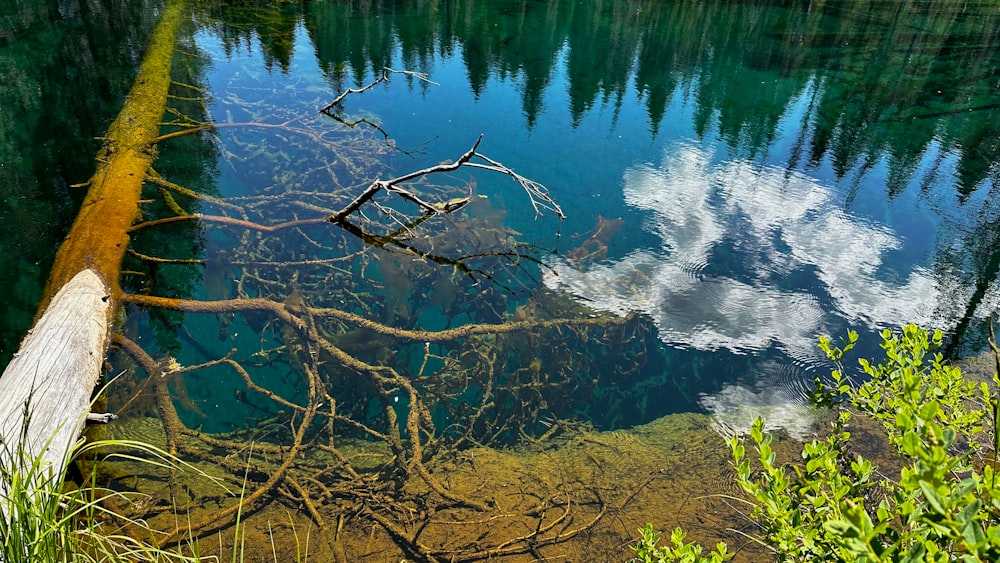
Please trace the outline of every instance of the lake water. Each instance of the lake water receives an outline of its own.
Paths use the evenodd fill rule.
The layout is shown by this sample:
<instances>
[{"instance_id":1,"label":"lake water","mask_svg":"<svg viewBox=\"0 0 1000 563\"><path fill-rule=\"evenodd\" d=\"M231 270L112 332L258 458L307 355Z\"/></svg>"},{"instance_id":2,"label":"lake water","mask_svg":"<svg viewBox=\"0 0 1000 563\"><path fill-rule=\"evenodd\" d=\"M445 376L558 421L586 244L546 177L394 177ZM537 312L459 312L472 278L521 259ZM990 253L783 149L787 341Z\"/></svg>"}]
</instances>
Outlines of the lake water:
<instances>
[{"instance_id":1,"label":"lake water","mask_svg":"<svg viewBox=\"0 0 1000 563\"><path fill-rule=\"evenodd\" d=\"M372 443L515 447L573 423L605 432L632 428L674 413L707 413L718 430L733 431L760 414L795 438L811 435L817 425L804 397L814 377L830 370L815 345L819 335L860 331L863 356L877 355L877 331L910 322L947 331L952 357L972 356L985 346L985 321L1000 306L1000 231L996 189L1000 173L1000 9L995 2L872 2L431 1L211 4L192 11L175 58L169 131L211 122L218 128L162 141L155 172L202 195L150 188L144 220L195 211L210 217L138 229L122 280L128 293L205 301L262 298L287 307L336 350L323 348L265 311L222 307L207 314L128 305L119 329L158 364L185 427L234 440L293 441L296 404L326 404L328 427L316 420L312 440L343 439ZM127 89L157 11L150 5L127 15L118 4L4 2L0 24L2 186L4 291L13 298L4 318L4 353L8 358L29 324L50 259L74 212L98 142ZM342 208L371 184L461 157L483 135L477 151L542 185L565 217L534 207L527 191L508 175L470 168L428 177L405 188L433 204L465 204L451 213L425 217L413 202L385 192L350 215L348 228L319 220ZM132 356L113 350L112 371L128 370L127 381L110 391L110 405L140 420L156 413L146 377ZM510 322L527 323L524 329L451 336L445 329ZM365 87L384 74L387 80L348 97L328 114L318 112L345 89ZM233 220L262 225L308 220L271 233ZM378 323L369 327L332 309ZM307 381L325 386L316 400ZM419 432L406 427L420 411Z\"/></svg>"}]
</instances>

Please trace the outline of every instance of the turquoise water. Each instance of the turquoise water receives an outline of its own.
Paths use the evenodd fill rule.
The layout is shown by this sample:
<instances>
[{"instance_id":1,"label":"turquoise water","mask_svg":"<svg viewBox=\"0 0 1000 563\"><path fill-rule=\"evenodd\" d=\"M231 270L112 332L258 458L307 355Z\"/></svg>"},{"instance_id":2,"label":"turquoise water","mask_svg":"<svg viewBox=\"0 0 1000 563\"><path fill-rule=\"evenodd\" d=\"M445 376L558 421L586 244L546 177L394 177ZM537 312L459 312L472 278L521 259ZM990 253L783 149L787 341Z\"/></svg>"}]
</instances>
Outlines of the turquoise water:
<instances>
[{"instance_id":1,"label":"turquoise water","mask_svg":"<svg viewBox=\"0 0 1000 563\"><path fill-rule=\"evenodd\" d=\"M371 182L457 158L482 135L481 152L544 185L567 217L536 213L522 188L505 176L461 172L413 189L432 198L472 197L462 211L414 226L400 237L406 246L375 246L326 223L266 236L209 222L145 230L136 236L136 251L196 263L157 265L131 258L125 283L132 292L205 299L301 295L314 307L340 307L397 328L435 330L538 313L628 319L603 333L550 334L498 343L497 382L512 382L506 416L523 416L528 433L543 434L547 417L583 419L601 428L628 427L671 412L709 411L731 426L741 424L749 408L796 433L810 431L804 394L814 375L829 369L814 346L819 335L859 330L874 356L876 331L910 322L944 329L951 335L950 354L973 354L985 345L984 320L997 309L1000 260L997 223L1000 10L995 3L908 3L574 2L553 0L526 2L308 2L254 8L220 5L196 12L175 66L175 80L204 89L204 102L175 102L187 115L229 127L164 143L156 170L172 181L243 206L241 211L179 198L191 210L273 223L322 215L345 204ZM293 398L305 392L280 330L260 316L130 312L123 329L155 357L190 366L234 352L256 379ZM190 373L174 387L185 423L211 431L236 431L279 412L221 366ZM326 329L345 350L413 378L446 378L447 360L468 353L469 342L433 345L359 334L333 323ZM412 205L386 197L356 220L367 229L393 231L415 215ZM378 400L360 387L337 398L359 420L377 420L381 400L407 405L389 389ZM459 424L462 403L475 403L483 388L474 384L460 392L442 383L452 395L433 410L441 429ZM317 112L340 92L373 82L384 67L426 75L390 73L388 82L347 98L339 114L353 129ZM33 251L4 246L9 260L45 262L66 218ZM15 50L37 37L25 26L5 33L1 47L19 69L28 58ZM44 198L9 192L8 200L73 209L65 187ZM44 277L37 267L8 285L39 283ZM20 138L5 143L23 152L39 143ZM7 324L10 335L30 319L22 314ZM519 376L545 380L550 387L525 386ZM178 98L195 90L177 85ZM331 382L344 375L328 367Z\"/></svg>"}]
</instances>

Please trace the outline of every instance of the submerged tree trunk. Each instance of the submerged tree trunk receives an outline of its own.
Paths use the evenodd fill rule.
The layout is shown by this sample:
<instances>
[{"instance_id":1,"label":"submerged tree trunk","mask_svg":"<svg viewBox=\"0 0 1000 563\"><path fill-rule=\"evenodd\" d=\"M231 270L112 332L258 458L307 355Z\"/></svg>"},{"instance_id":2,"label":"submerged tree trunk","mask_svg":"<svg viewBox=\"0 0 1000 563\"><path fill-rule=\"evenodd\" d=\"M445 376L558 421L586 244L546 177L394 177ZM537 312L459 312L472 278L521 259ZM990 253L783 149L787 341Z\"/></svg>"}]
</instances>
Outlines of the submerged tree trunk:
<instances>
[{"instance_id":1,"label":"submerged tree trunk","mask_svg":"<svg viewBox=\"0 0 1000 563\"><path fill-rule=\"evenodd\" d=\"M128 230L138 217L143 180L155 156L154 144L166 105L171 66L183 5L181 0L168 0L136 79L120 113L109 128L97 160L98 169L89 182L89 190L71 230L58 251L34 326L0 379L0 463L7 464L6 457L17 453L19 445L31 456L41 456L58 471L69 448L79 435L99 376L110 337L110 321L120 299L119 277L122 259L129 242Z\"/></svg>"}]
</instances>

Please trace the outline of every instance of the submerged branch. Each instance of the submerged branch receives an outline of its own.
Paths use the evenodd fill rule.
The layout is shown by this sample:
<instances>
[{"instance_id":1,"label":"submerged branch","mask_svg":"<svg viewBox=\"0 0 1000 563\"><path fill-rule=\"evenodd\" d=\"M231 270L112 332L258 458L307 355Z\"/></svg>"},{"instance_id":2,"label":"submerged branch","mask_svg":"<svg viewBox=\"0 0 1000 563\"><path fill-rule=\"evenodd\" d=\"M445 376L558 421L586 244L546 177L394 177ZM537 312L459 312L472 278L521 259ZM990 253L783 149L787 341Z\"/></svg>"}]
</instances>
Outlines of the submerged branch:
<instances>
[{"instance_id":1,"label":"submerged branch","mask_svg":"<svg viewBox=\"0 0 1000 563\"><path fill-rule=\"evenodd\" d=\"M398 238L399 232L409 232L409 227L420 224L426 218L422 218L391 235L378 235L369 233L345 220L337 222L340 227L372 247L381 248L392 247L437 264L452 266L462 273L474 279L478 276L495 282L503 289L510 291L512 289L498 282L488 271L471 267L466 262L475 258L496 257L507 257L516 263L520 258L543 266L538 259L526 253L522 253L516 250L474 254L453 258L432 253L406 243ZM293 228L328 223L329 217L318 217L296 220L270 225L263 224L245 219L218 215L186 214L171 216L139 223L129 229L130 233L157 226L179 222L196 221L226 225L261 232L273 233ZM283 262L252 261L234 262L233 265L249 265L256 264L276 266L316 265L338 261L337 260L303 260ZM194 264L205 263L203 259L167 259L146 255L130 250L130 254L142 260L153 263Z\"/></svg>"},{"instance_id":2,"label":"submerged branch","mask_svg":"<svg viewBox=\"0 0 1000 563\"><path fill-rule=\"evenodd\" d=\"M331 102L319 110L322 113L330 114L330 110L339 105L348 95L355 94L359 94L371 89L380 84L389 80L390 74L395 73L415 77L425 82L436 85L438 84L430 80L426 73L404 70L396 70L388 67L384 67L379 77L375 80L364 87L353 89L347 89L339 95Z\"/></svg>"},{"instance_id":3,"label":"submerged branch","mask_svg":"<svg viewBox=\"0 0 1000 563\"><path fill-rule=\"evenodd\" d=\"M279 231L291 228L324 223L326 218L313 218L289 221L272 225L266 225L234 217L198 214L189 214L163 218L139 223L131 227L127 232L132 233L150 227L184 221L199 221L217 223L245 228L256 231L269 232Z\"/></svg>"},{"instance_id":4,"label":"submerged branch","mask_svg":"<svg viewBox=\"0 0 1000 563\"><path fill-rule=\"evenodd\" d=\"M145 181L156 186L169 190L190 198L210 203L218 207L233 210L243 210L240 206L230 203L223 199L203 194L172 182L167 181L151 170L151 173L146 177Z\"/></svg>"},{"instance_id":5,"label":"submerged branch","mask_svg":"<svg viewBox=\"0 0 1000 563\"><path fill-rule=\"evenodd\" d=\"M151 142L156 143L205 131L213 131L221 129L234 128L250 128L273 129L301 134L319 141L321 136L314 131L300 127L293 127L291 124L303 118L297 117L285 121L281 123L250 122L203 123L193 126L186 126L180 130L160 135L154 138Z\"/></svg>"},{"instance_id":6,"label":"submerged branch","mask_svg":"<svg viewBox=\"0 0 1000 563\"><path fill-rule=\"evenodd\" d=\"M477 151L484 135L480 135L470 149L453 162L440 164L408 173L390 180L376 180L363 192L350 203L339 211L326 218L329 222L339 223L375 196L378 192L383 191L394 193L416 204L428 214L449 213L461 208L468 202L469 197L443 203L428 203L400 186L404 183L433 174L451 172L467 166L508 175L520 184L527 194L537 216L541 215L543 210L553 211L559 218L566 218L560 206L550 197L546 188L539 183L523 176ZM483 162L477 162L473 160L478 159Z\"/></svg>"},{"instance_id":7,"label":"submerged branch","mask_svg":"<svg viewBox=\"0 0 1000 563\"><path fill-rule=\"evenodd\" d=\"M452 341L473 336L524 332L561 327L582 327L589 326L600 327L628 322L629 318L611 317L511 321L497 324L470 324L455 328L436 331L411 330L392 327L340 309L306 307L307 313L319 317L331 318L378 333L409 341L438 343ZM254 311L271 313L284 322L296 323L296 319L288 305L264 298L251 298L216 301L204 301L132 294L128 294L123 297L124 302L148 308L157 308L195 313L225 313Z\"/></svg>"}]
</instances>

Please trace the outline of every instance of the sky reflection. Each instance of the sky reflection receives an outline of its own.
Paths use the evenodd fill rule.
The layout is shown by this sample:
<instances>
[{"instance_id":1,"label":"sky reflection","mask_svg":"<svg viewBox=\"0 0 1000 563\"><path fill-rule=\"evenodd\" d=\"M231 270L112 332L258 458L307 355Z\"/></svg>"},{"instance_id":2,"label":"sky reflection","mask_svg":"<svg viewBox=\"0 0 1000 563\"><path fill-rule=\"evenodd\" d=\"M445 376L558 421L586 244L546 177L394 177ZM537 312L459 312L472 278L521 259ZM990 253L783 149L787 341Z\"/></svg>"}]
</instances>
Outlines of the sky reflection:
<instances>
[{"instance_id":1,"label":"sky reflection","mask_svg":"<svg viewBox=\"0 0 1000 563\"><path fill-rule=\"evenodd\" d=\"M558 275L545 278L548 287L569 291L596 308L621 314L635 309L652 317L664 342L706 350L728 348L736 352L759 350L775 344L793 356L815 349L815 337L825 328L824 311L873 327L908 322L941 327L956 312L941 310L938 304L942 287L954 289L947 272L936 272L937 279L924 266L912 266L904 276L880 276L890 252L902 246L899 238L889 229L843 212L832 189L805 174L767 166L756 166L742 158L714 164L711 153L690 143L668 150L660 166L644 164L630 168L624 175L625 202L650 214L644 228L660 237L661 253L638 249L622 259L578 268L565 261L556 268ZM728 263L723 268L713 267L717 260Z\"/></svg>"},{"instance_id":2,"label":"sky reflection","mask_svg":"<svg viewBox=\"0 0 1000 563\"><path fill-rule=\"evenodd\" d=\"M876 328L911 323L945 328L962 314L947 304L967 302L971 290L946 270L931 271L922 265L904 263L893 251L902 247L901 237L890 229L843 211L836 190L805 174L737 159L719 162L710 151L690 142L668 148L660 165L642 164L628 168L623 177L625 202L648 215L642 228L659 238L659 250L637 249L619 259L587 264L559 263L545 282L550 289L566 291L592 307L621 315L634 310L649 316L665 344L711 351L725 349L740 354L776 349L790 357L790 370L801 372L795 377L767 362L753 377L762 393L741 385L728 385L713 396L703 398L702 406L720 417L721 428L742 428L753 419L747 412L766 413L771 422L798 436L811 426L804 402L807 366L821 364L815 342L820 334L840 333L842 325Z\"/></svg>"}]
</instances>

